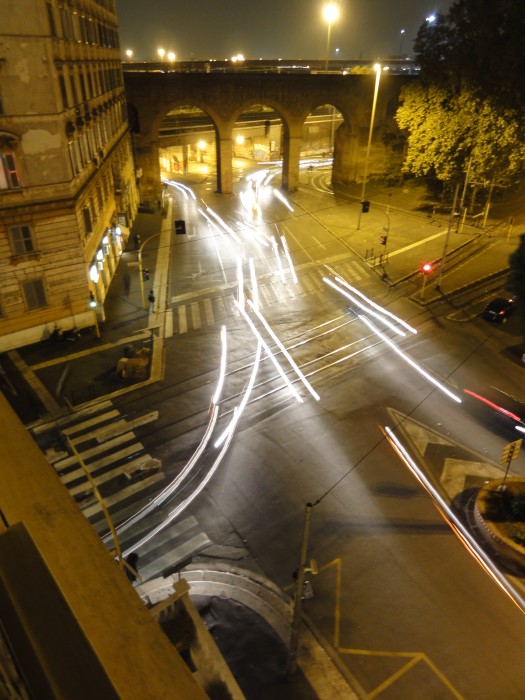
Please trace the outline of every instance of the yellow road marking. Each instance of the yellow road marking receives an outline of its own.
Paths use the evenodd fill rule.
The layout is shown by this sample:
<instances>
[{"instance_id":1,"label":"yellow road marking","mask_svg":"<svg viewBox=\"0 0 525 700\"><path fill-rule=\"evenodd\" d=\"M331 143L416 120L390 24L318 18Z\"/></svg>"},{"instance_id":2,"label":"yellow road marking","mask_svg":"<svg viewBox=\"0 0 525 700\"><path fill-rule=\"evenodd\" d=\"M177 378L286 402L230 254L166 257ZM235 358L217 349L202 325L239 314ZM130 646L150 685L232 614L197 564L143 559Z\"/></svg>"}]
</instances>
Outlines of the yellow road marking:
<instances>
[{"instance_id":1,"label":"yellow road marking","mask_svg":"<svg viewBox=\"0 0 525 700\"><path fill-rule=\"evenodd\" d=\"M336 571L334 617L334 647L339 654L358 656L376 656L404 658L409 659L404 665L384 681L367 696L371 699L378 697L381 693L392 685L420 662L425 663L428 667L445 686L456 700L464 700L463 696L457 691L446 677L423 652L383 651L345 648L340 646L341 610L342 568L342 558L336 558L319 568L319 575L335 567Z\"/></svg>"}]
</instances>

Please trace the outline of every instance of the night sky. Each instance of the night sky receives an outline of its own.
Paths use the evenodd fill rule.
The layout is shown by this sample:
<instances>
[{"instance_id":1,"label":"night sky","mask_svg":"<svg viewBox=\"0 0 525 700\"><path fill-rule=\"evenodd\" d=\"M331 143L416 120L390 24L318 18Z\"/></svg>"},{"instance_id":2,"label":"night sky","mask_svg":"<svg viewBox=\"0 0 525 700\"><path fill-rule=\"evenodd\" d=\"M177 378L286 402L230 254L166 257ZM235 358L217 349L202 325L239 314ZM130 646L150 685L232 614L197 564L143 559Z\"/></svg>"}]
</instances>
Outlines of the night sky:
<instances>
[{"instance_id":1,"label":"night sky","mask_svg":"<svg viewBox=\"0 0 525 700\"><path fill-rule=\"evenodd\" d=\"M133 60L156 60L158 47L175 53L179 60L206 60L212 58L228 58L241 52L247 59L268 58L300 58L305 59L326 58L327 24L322 15L323 0L116 0L120 29L120 41L123 57L127 49L133 50ZM340 19L331 26L330 58L352 59L359 58L372 60L410 53L418 29L428 16L435 12L446 13L454 0L340 0Z\"/></svg>"}]
</instances>

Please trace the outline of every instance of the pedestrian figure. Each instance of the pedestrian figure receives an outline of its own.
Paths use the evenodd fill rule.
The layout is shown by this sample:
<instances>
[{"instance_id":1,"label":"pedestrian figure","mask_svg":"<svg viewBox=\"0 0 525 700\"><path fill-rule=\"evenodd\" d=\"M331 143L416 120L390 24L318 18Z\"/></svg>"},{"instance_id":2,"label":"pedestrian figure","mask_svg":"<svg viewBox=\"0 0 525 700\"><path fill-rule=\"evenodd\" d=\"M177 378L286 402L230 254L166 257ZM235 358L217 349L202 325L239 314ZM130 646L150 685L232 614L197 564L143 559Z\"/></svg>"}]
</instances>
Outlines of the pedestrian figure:
<instances>
[{"instance_id":1,"label":"pedestrian figure","mask_svg":"<svg viewBox=\"0 0 525 700\"><path fill-rule=\"evenodd\" d=\"M129 272L124 273L124 288L126 296L129 296L131 280Z\"/></svg>"},{"instance_id":2,"label":"pedestrian figure","mask_svg":"<svg viewBox=\"0 0 525 700\"><path fill-rule=\"evenodd\" d=\"M152 289L149 293L148 295L149 309L150 312L154 311L155 300L155 296Z\"/></svg>"},{"instance_id":3,"label":"pedestrian figure","mask_svg":"<svg viewBox=\"0 0 525 700\"><path fill-rule=\"evenodd\" d=\"M141 239L139 234L135 234L134 239L135 250L138 250L140 247L141 243Z\"/></svg>"}]
</instances>

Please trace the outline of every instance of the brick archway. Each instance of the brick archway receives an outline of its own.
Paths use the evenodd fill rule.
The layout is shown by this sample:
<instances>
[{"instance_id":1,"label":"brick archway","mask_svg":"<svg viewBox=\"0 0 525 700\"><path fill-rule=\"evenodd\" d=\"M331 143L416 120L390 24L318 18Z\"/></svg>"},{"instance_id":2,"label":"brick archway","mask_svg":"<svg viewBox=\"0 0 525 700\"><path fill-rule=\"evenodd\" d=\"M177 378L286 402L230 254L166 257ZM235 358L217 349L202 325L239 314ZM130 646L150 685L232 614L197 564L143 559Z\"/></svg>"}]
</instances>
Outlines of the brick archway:
<instances>
[{"instance_id":1,"label":"brick archway","mask_svg":"<svg viewBox=\"0 0 525 700\"><path fill-rule=\"evenodd\" d=\"M322 105L331 104L343 115L344 125L337 133L332 178L334 182L349 183L359 179L369 127L374 87L374 75L312 75L245 73L218 74L200 73L154 72L126 70L124 74L127 98L137 116L138 133L134 134L137 166L143 172L141 185L142 197L156 196L161 187L158 153L160 124L165 115L177 105L192 105L201 109L210 116L216 131L217 171L217 191L224 194L232 193L232 132L238 116L249 106L259 104L271 106L281 117L283 122L283 167L282 186L289 191L296 191L299 181L299 160L304 122L309 114ZM414 77L390 75L382 79L378 97L375 120L375 132L387 128L394 128L392 106L396 104L402 86Z\"/></svg>"}]
</instances>

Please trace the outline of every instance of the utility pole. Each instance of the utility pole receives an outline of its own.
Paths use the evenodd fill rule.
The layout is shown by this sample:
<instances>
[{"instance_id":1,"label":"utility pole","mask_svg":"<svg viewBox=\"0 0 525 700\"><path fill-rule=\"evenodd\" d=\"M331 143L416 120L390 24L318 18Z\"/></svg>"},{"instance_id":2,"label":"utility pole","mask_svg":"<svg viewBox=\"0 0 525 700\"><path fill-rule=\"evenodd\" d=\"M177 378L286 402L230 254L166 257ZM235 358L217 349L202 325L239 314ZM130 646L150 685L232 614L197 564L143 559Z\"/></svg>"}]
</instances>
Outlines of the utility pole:
<instances>
[{"instance_id":1,"label":"utility pole","mask_svg":"<svg viewBox=\"0 0 525 700\"><path fill-rule=\"evenodd\" d=\"M455 192L446 235L445 240L443 252L438 279L436 286L437 289L440 290L445 264L448 245L450 233L452 228L453 221L456 213L456 208L457 200L459 189L459 181L456 187Z\"/></svg>"},{"instance_id":2,"label":"utility pole","mask_svg":"<svg viewBox=\"0 0 525 700\"><path fill-rule=\"evenodd\" d=\"M295 586L293 614L291 628L290 647L288 661L287 674L290 678L296 671L297 667L297 657L299 637L299 629L301 620L302 604L302 600L304 592L305 566L306 555L308 546L309 531L311 512L313 505L308 502L305 507L305 511L303 531L299 564L297 571L296 586Z\"/></svg>"}]
</instances>

